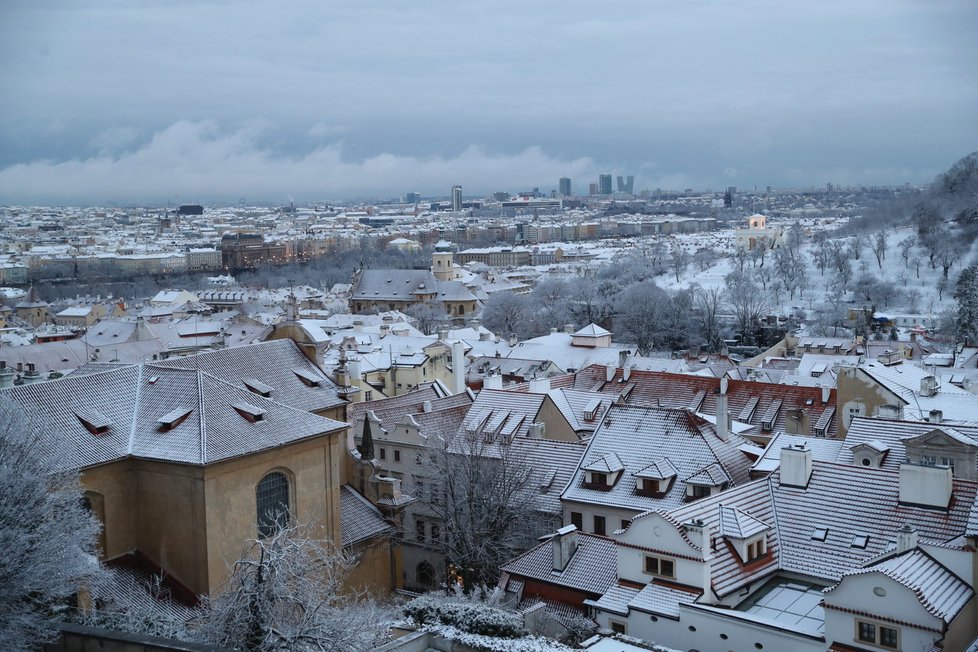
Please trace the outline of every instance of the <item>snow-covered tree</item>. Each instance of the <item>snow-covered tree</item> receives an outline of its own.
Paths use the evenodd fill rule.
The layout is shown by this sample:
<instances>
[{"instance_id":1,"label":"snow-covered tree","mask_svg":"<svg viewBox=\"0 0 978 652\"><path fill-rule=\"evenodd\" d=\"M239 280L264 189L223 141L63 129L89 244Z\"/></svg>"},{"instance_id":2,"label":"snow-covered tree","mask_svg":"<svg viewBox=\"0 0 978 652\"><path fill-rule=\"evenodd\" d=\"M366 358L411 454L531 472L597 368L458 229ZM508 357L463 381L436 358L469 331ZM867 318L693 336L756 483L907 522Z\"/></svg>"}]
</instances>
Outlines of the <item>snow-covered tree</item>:
<instances>
[{"instance_id":1,"label":"snow-covered tree","mask_svg":"<svg viewBox=\"0 0 978 652\"><path fill-rule=\"evenodd\" d=\"M352 591L345 581L353 562L309 526L296 525L282 528L269 537L253 540L248 551L234 566L230 577L215 599L204 604L194 638L226 648L262 651L285 650L300 652L355 652L371 650L386 636L390 619L374 602Z\"/></svg>"},{"instance_id":2,"label":"snow-covered tree","mask_svg":"<svg viewBox=\"0 0 978 652\"><path fill-rule=\"evenodd\" d=\"M954 293L954 297L958 304L957 313L955 319L955 338L959 343L974 344L978 341L978 265L971 265L963 270L958 277Z\"/></svg>"},{"instance_id":3,"label":"snow-covered tree","mask_svg":"<svg viewBox=\"0 0 978 652\"><path fill-rule=\"evenodd\" d=\"M405 314L414 319L416 327L426 335L430 335L436 332L442 325L447 323L446 313L443 307L426 302L422 302L410 306L405 310Z\"/></svg>"},{"instance_id":4,"label":"snow-covered tree","mask_svg":"<svg viewBox=\"0 0 978 652\"><path fill-rule=\"evenodd\" d=\"M616 303L615 331L618 337L623 341L635 344L639 355L648 355L657 340L665 339L664 326L669 319L672 308L672 303L667 292L650 281L645 281L632 284L621 292Z\"/></svg>"},{"instance_id":5,"label":"snow-covered tree","mask_svg":"<svg viewBox=\"0 0 978 652\"><path fill-rule=\"evenodd\" d=\"M77 596L100 573L96 553L96 544L99 524L87 509L76 472L62 471L55 445L40 434L40 424L32 423L20 408L0 396L0 551L0 648L7 650L33 649L55 636L54 621L68 614L77 603Z\"/></svg>"}]
</instances>

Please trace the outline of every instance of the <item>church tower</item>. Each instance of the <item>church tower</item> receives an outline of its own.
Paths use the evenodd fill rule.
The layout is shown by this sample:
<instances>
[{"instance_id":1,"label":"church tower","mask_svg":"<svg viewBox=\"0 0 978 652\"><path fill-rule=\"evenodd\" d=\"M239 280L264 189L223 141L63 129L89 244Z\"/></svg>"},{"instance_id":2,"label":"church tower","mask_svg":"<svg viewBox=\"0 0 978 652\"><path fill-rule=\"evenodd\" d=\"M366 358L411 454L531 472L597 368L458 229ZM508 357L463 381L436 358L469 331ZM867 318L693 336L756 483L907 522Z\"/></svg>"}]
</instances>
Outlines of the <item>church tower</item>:
<instances>
[{"instance_id":1,"label":"church tower","mask_svg":"<svg viewBox=\"0 0 978 652\"><path fill-rule=\"evenodd\" d=\"M432 256L432 265L431 270L436 279L440 281L449 281L454 280L452 243L442 240L435 245L435 250Z\"/></svg>"}]
</instances>

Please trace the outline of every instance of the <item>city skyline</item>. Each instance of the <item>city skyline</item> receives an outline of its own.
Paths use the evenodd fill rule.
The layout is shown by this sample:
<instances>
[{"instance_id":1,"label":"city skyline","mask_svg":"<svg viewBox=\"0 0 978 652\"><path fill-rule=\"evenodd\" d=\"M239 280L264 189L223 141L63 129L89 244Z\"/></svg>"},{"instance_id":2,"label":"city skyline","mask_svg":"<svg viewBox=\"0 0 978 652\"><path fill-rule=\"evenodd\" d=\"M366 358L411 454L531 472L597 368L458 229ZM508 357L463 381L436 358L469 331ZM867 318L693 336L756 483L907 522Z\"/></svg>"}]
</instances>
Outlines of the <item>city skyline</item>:
<instances>
[{"instance_id":1,"label":"city skyline","mask_svg":"<svg viewBox=\"0 0 978 652\"><path fill-rule=\"evenodd\" d=\"M579 195L600 174L635 175L635 189L794 187L925 183L978 143L978 75L973 66L978 47L970 33L978 12L972 3L874 1L854 5L838 2L786 6L769 2L654 5L627 3L608 17L594 18L585 3L525 6L504 1L452 7L420 2L407 7L328 7L300 1L271 7L204 2L178 6L149 2L135 8L106 2L6 6L0 10L6 112L0 119L0 203L158 203L186 201L235 202L240 196L282 203L337 198L401 196L409 190L439 196L456 183L474 195L539 187L549 192L563 176L574 180Z\"/></svg>"}]
</instances>

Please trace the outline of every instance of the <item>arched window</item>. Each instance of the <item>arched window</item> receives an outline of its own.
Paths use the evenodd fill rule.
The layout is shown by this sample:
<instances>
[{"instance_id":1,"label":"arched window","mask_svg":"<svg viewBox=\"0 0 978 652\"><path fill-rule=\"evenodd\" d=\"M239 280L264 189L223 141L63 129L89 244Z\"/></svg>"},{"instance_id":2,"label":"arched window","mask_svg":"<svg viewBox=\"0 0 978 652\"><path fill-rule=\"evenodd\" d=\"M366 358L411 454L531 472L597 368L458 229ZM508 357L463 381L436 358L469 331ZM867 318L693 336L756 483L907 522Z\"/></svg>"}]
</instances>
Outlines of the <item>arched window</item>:
<instances>
[{"instance_id":1,"label":"arched window","mask_svg":"<svg viewBox=\"0 0 978 652\"><path fill-rule=\"evenodd\" d=\"M424 587L430 587L434 585L435 581L435 571L433 566L427 561L422 561L417 566L416 571L418 583Z\"/></svg>"},{"instance_id":2,"label":"arched window","mask_svg":"<svg viewBox=\"0 0 978 652\"><path fill-rule=\"evenodd\" d=\"M271 537L288 524L290 516L289 491L289 484L287 476L283 473L278 471L267 474L259 483L256 489L257 517L259 537L264 538Z\"/></svg>"}]
</instances>

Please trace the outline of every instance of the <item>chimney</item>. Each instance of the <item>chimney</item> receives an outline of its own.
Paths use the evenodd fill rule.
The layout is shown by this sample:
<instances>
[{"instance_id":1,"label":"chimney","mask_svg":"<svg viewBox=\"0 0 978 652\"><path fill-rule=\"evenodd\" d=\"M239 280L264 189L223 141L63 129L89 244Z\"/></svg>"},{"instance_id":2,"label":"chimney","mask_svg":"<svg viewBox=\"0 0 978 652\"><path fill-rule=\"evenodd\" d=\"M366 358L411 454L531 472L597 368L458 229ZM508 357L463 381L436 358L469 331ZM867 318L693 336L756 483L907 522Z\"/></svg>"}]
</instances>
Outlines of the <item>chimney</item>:
<instances>
[{"instance_id":1,"label":"chimney","mask_svg":"<svg viewBox=\"0 0 978 652\"><path fill-rule=\"evenodd\" d=\"M453 394L459 394L465 391L465 362L464 343L460 340L456 340L452 346L452 366Z\"/></svg>"},{"instance_id":2,"label":"chimney","mask_svg":"<svg viewBox=\"0 0 978 652\"><path fill-rule=\"evenodd\" d=\"M827 386L822 386L821 391L821 399L823 404L829 404L831 388Z\"/></svg>"},{"instance_id":3,"label":"chimney","mask_svg":"<svg viewBox=\"0 0 978 652\"><path fill-rule=\"evenodd\" d=\"M543 439L545 434L545 422L534 422L528 427L527 434L527 439Z\"/></svg>"},{"instance_id":4,"label":"chimney","mask_svg":"<svg viewBox=\"0 0 978 652\"><path fill-rule=\"evenodd\" d=\"M719 392L716 397L716 423L715 430L718 437L723 441L727 441L729 436L730 422L730 418L728 406L727 385L727 379L722 377Z\"/></svg>"},{"instance_id":5,"label":"chimney","mask_svg":"<svg viewBox=\"0 0 978 652\"><path fill-rule=\"evenodd\" d=\"M616 373L616 367L608 365L610 366L606 366L606 381L611 383Z\"/></svg>"},{"instance_id":6,"label":"chimney","mask_svg":"<svg viewBox=\"0 0 978 652\"><path fill-rule=\"evenodd\" d=\"M628 358L630 351L626 350L620 350L618 358L618 368L624 368Z\"/></svg>"},{"instance_id":7,"label":"chimney","mask_svg":"<svg viewBox=\"0 0 978 652\"><path fill-rule=\"evenodd\" d=\"M518 341L518 339L515 333L511 334L510 334L509 338L508 343L510 347L515 347Z\"/></svg>"},{"instance_id":8,"label":"chimney","mask_svg":"<svg viewBox=\"0 0 978 652\"><path fill-rule=\"evenodd\" d=\"M501 390L503 386L503 379L501 375L497 374L488 375L483 378L483 389L492 389Z\"/></svg>"},{"instance_id":9,"label":"chimney","mask_svg":"<svg viewBox=\"0 0 978 652\"><path fill-rule=\"evenodd\" d=\"M712 537L709 525L701 519L694 519L682 524L687 536L691 542L702 550L702 559L708 559L710 555L712 546Z\"/></svg>"},{"instance_id":10,"label":"chimney","mask_svg":"<svg viewBox=\"0 0 978 652\"><path fill-rule=\"evenodd\" d=\"M490 341L491 337L491 332L487 331L480 331L480 333L479 337L480 341Z\"/></svg>"},{"instance_id":11,"label":"chimney","mask_svg":"<svg viewBox=\"0 0 978 652\"><path fill-rule=\"evenodd\" d=\"M902 419L903 417L902 405L886 404L877 408L877 416L886 419Z\"/></svg>"},{"instance_id":12,"label":"chimney","mask_svg":"<svg viewBox=\"0 0 978 652\"><path fill-rule=\"evenodd\" d=\"M432 412L433 407L431 401L424 401L422 405L424 413L428 413Z\"/></svg>"},{"instance_id":13,"label":"chimney","mask_svg":"<svg viewBox=\"0 0 978 652\"><path fill-rule=\"evenodd\" d=\"M446 342L449 336L449 331L446 329L442 329L438 331L438 339L442 341L442 342Z\"/></svg>"},{"instance_id":14,"label":"chimney","mask_svg":"<svg viewBox=\"0 0 978 652\"><path fill-rule=\"evenodd\" d=\"M907 552L916 548L918 543L918 532L909 522L897 531L897 553L902 553Z\"/></svg>"},{"instance_id":15,"label":"chimney","mask_svg":"<svg viewBox=\"0 0 978 652\"><path fill-rule=\"evenodd\" d=\"M578 548L578 532L576 526L572 524L558 529L554 534L551 540L553 549L553 570L559 572L564 571L571 558Z\"/></svg>"},{"instance_id":16,"label":"chimney","mask_svg":"<svg viewBox=\"0 0 978 652\"><path fill-rule=\"evenodd\" d=\"M555 327L551 327L550 330L550 334L556 334L558 333L558 329Z\"/></svg>"},{"instance_id":17,"label":"chimney","mask_svg":"<svg viewBox=\"0 0 978 652\"><path fill-rule=\"evenodd\" d=\"M938 391L938 386L936 377L932 375L928 375L921 378L920 385L920 395L923 397L930 397L935 395Z\"/></svg>"},{"instance_id":18,"label":"chimney","mask_svg":"<svg viewBox=\"0 0 978 652\"><path fill-rule=\"evenodd\" d=\"M911 343L915 343L917 339L917 335L916 332L911 331L910 334L910 341Z\"/></svg>"},{"instance_id":19,"label":"chimney","mask_svg":"<svg viewBox=\"0 0 978 652\"><path fill-rule=\"evenodd\" d=\"M941 424L943 420L943 414L942 410L937 409L933 409L928 412L927 422L935 424Z\"/></svg>"},{"instance_id":20,"label":"chimney","mask_svg":"<svg viewBox=\"0 0 978 652\"><path fill-rule=\"evenodd\" d=\"M565 324L564 327L563 332L567 334L573 334L575 331L574 324Z\"/></svg>"},{"instance_id":21,"label":"chimney","mask_svg":"<svg viewBox=\"0 0 978 652\"><path fill-rule=\"evenodd\" d=\"M953 475L950 467L940 466L926 466L909 463L905 463L900 466L899 487L899 500L900 504L940 508L946 510L950 503L953 486Z\"/></svg>"},{"instance_id":22,"label":"chimney","mask_svg":"<svg viewBox=\"0 0 978 652\"><path fill-rule=\"evenodd\" d=\"M780 485L793 487L806 488L812 475L813 465L812 450L805 444L794 444L782 448L780 459Z\"/></svg>"},{"instance_id":23,"label":"chimney","mask_svg":"<svg viewBox=\"0 0 978 652\"><path fill-rule=\"evenodd\" d=\"M549 378L543 378L541 379L534 379L529 381L529 393L548 393L550 390L550 382Z\"/></svg>"},{"instance_id":24,"label":"chimney","mask_svg":"<svg viewBox=\"0 0 978 652\"><path fill-rule=\"evenodd\" d=\"M347 366L349 371L349 378L352 386L358 386L362 378L361 375L361 361L358 359L352 359L347 362Z\"/></svg>"}]
</instances>

